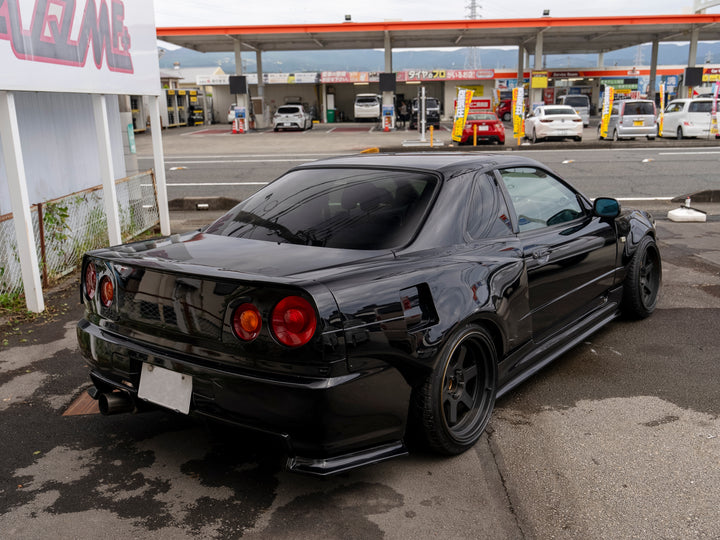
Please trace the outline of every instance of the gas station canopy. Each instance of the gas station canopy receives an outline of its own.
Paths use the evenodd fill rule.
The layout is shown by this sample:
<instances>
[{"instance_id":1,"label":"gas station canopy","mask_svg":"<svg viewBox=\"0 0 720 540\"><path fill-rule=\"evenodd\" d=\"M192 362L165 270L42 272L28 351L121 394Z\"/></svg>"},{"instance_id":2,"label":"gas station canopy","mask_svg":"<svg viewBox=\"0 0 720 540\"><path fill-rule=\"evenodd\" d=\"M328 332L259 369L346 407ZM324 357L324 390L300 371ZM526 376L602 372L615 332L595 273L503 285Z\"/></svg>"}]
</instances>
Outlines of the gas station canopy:
<instances>
[{"instance_id":1,"label":"gas station canopy","mask_svg":"<svg viewBox=\"0 0 720 540\"><path fill-rule=\"evenodd\" d=\"M542 34L542 54L603 53L651 42L690 41L695 31L697 41L720 41L720 14L689 14L684 15L587 17L579 18L561 18L551 17L516 19L489 19L434 21L394 21L371 23L356 23L281 25L191 27L173 27L157 28L157 37L169 43L202 52L225 52L234 50L238 44L242 51L266 51L384 49L389 38L392 48L433 48L519 46L534 52L538 35Z\"/></svg>"}]
</instances>

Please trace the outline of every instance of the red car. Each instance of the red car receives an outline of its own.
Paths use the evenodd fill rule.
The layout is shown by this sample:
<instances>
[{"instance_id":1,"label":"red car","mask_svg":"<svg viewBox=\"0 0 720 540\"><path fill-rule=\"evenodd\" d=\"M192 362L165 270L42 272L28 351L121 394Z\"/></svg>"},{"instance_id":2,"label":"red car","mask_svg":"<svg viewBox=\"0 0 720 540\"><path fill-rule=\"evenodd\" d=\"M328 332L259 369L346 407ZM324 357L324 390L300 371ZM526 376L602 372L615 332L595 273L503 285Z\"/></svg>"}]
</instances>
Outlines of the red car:
<instances>
[{"instance_id":1,"label":"red car","mask_svg":"<svg viewBox=\"0 0 720 540\"><path fill-rule=\"evenodd\" d=\"M460 144L473 144L474 138L474 131L477 130L477 141L490 142L496 142L500 145L504 145L505 141L505 129L503 124L495 113L488 111L468 113Z\"/></svg>"},{"instance_id":2,"label":"red car","mask_svg":"<svg viewBox=\"0 0 720 540\"><path fill-rule=\"evenodd\" d=\"M512 99L503 99L498 104L495 111L498 117L505 121L510 121L512 118Z\"/></svg>"}]
</instances>

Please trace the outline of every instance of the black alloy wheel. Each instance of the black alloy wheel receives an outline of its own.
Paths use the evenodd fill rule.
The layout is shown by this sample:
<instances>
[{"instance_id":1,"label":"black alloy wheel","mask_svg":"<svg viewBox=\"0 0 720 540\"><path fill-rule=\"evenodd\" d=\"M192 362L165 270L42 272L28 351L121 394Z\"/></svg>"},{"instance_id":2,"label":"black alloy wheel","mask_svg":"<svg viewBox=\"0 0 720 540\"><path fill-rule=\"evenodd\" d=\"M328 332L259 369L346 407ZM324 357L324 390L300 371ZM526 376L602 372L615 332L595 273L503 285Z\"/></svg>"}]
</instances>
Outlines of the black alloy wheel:
<instances>
[{"instance_id":1,"label":"black alloy wheel","mask_svg":"<svg viewBox=\"0 0 720 540\"><path fill-rule=\"evenodd\" d=\"M641 319L648 317L655 309L661 284L662 269L659 251L653 237L645 236L641 241L629 265L623 293L623 312L632 318Z\"/></svg>"},{"instance_id":2,"label":"black alloy wheel","mask_svg":"<svg viewBox=\"0 0 720 540\"><path fill-rule=\"evenodd\" d=\"M411 413L411 425L419 430L421 439L431 449L442 454L453 455L460 454L473 446L484 432L494 407L497 384L497 356L492 338L485 329L469 324L463 328L450 340L441 353L439 362L433 373L428 376L423 385L414 391Z\"/></svg>"}]
</instances>

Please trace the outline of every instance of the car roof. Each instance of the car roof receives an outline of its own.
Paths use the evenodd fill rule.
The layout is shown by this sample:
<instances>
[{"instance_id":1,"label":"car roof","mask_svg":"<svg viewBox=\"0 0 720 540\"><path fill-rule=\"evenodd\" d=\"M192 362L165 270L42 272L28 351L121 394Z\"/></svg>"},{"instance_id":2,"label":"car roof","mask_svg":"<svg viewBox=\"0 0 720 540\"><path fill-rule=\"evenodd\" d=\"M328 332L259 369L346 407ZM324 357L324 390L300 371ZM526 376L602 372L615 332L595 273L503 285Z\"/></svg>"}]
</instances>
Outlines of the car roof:
<instances>
[{"instance_id":1,"label":"car roof","mask_svg":"<svg viewBox=\"0 0 720 540\"><path fill-rule=\"evenodd\" d=\"M393 153L359 154L347 156L328 158L296 166L293 170L322 167L383 168L387 169L423 171L440 173L445 177L449 177L460 172L471 170L488 170L498 167L523 166L532 166L547 169L543 164L532 159L516 155L467 153L463 152L410 152L406 153Z\"/></svg>"}]
</instances>

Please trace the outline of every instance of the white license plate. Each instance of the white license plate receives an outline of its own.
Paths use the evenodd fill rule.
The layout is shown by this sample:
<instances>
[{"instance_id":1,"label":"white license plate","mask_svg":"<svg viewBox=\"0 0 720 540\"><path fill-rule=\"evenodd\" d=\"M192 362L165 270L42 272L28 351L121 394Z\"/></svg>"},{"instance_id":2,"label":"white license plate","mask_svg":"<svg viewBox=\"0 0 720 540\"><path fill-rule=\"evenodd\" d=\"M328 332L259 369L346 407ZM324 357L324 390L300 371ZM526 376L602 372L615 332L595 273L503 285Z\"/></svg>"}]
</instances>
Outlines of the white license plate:
<instances>
[{"instance_id":1,"label":"white license plate","mask_svg":"<svg viewBox=\"0 0 720 540\"><path fill-rule=\"evenodd\" d=\"M291 126L292 124L288 122L283 123L279 124L284 127Z\"/></svg>"},{"instance_id":2,"label":"white license plate","mask_svg":"<svg viewBox=\"0 0 720 540\"><path fill-rule=\"evenodd\" d=\"M178 373L164 368L143 363L138 393L138 397L154 403L185 414L189 413L190 402L192 393L192 376Z\"/></svg>"},{"instance_id":3,"label":"white license plate","mask_svg":"<svg viewBox=\"0 0 720 540\"><path fill-rule=\"evenodd\" d=\"M489 129L489 127L485 125L478 125L478 131L488 131Z\"/></svg>"}]
</instances>

